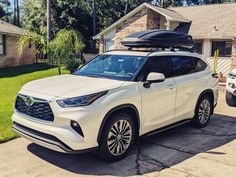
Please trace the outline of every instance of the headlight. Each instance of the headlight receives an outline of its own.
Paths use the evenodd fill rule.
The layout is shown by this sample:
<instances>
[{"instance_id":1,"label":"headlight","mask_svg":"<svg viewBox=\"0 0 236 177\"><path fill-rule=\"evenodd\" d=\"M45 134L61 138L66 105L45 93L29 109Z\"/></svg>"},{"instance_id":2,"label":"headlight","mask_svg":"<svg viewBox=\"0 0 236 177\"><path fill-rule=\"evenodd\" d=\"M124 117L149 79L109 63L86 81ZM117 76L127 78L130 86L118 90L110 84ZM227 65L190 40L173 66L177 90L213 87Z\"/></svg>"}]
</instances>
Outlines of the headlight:
<instances>
[{"instance_id":1,"label":"headlight","mask_svg":"<svg viewBox=\"0 0 236 177\"><path fill-rule=\"evenodd\" d=\"M105 91L101 92L93 94L77 97L65 99L59 100L57 100L57 102L60 106L64 108L69 107L75 107L86 106L92 103L99 98L106 94L107 94L108 91Z\"/></svg>"}]
</instances>

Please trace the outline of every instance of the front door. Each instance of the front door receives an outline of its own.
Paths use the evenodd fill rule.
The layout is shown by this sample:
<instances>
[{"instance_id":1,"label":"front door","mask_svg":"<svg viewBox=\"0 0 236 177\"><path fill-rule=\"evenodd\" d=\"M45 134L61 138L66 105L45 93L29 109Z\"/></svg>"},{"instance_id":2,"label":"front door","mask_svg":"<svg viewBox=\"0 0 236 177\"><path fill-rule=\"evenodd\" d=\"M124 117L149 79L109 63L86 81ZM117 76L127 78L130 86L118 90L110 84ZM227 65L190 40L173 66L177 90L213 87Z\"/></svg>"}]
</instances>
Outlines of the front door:
<instances>
[{"instance_id":1,"label":"front door","mask_svg":"<svg viewBox=\"0 0 236 177\"><path fill-rule=\"evenodd\" d=\"M172 75L171 69L169 61L169 57L164 57L156 56L151 58L144 71L141 77L142 82L139 82L139 86L141 91L142 99L142 126L143 124L142 130L142 134L146 133L153 130L157 129L170 124L174 122L174 111L176 91L176 85ZM166 78L166 80L162 82L158 83L152 83L150 88L144 88L143 84L147 77L150 72L156 72L164 74Z\"/></svg>"}]
</instances>

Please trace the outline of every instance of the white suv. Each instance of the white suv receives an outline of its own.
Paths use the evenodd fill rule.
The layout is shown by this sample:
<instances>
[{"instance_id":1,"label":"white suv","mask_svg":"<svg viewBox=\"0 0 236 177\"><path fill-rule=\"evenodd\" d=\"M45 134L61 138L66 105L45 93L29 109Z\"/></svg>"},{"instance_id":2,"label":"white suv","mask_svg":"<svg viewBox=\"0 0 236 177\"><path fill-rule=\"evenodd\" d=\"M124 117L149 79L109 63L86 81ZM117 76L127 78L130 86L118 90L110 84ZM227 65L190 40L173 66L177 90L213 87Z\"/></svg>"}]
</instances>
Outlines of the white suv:
<instances>
[{"instance_id":1,"label":"white suv","mask_svg":"<svg viewBox=\"0 0 236 177\"><path fill-rule=\"evenodd\" d=\"M226 89L226 101L229 106L236 106L236 69L233 69L229 74L228 78L227 76Z\"/></svg>"},{"instance_id":2,"label":"white suv","mask_svg":"<svg viewBox=\"0 0 236 177\"><path fill-rule=\"evenodd\" d=\"M126 51L119 50L115 51L110 51L97 57L76 71L71 75L64 75L51 77L30 82L23 87L16 98L15 107L15 111L12 118L14 131L24 137L40 145L57 151L69 153L77 153L97 149L99 155L106 159L114 160L118 160L126 156L134 143L136 137L143 135L151 134L156 130L161 130L191 121L198 127L202 127L206 126L217 102L218 92L218 81L213 76L209 65L197 54L184 51L161 51L157 52L133 51Z\"/></svg>"}]
</instances>

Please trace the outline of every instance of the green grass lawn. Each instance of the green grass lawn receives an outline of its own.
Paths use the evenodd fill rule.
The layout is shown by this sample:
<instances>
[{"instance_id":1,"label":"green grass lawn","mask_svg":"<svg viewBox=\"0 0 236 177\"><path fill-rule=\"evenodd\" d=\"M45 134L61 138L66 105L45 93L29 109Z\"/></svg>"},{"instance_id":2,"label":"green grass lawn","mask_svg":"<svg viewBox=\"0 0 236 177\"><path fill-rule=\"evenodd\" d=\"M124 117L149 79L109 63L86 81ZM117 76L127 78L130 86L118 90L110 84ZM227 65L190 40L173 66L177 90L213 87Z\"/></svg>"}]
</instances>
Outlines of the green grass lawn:
<instances>
[{"instance_id":1,"label":"green grass lawn","mask_svg":"<svg viewBox=\"0 0 236 177\"><path fill-rule=\"evenodd\" d=\"M1 98L0 105L0 143L3 142L7 141L16 137L14 133L11 129L12 122L11 121L11 116L13 112L13 106L16 94L24 84L30 81L55 75L59 74L58 73L57 68L53 68L48 66L45 64L33 64L35 65L30 65L12 68L2 69L0 69L0 100ZM63 73L68 73L68 71L64 70L63 69Z\"/></svg>"}]
</instances>

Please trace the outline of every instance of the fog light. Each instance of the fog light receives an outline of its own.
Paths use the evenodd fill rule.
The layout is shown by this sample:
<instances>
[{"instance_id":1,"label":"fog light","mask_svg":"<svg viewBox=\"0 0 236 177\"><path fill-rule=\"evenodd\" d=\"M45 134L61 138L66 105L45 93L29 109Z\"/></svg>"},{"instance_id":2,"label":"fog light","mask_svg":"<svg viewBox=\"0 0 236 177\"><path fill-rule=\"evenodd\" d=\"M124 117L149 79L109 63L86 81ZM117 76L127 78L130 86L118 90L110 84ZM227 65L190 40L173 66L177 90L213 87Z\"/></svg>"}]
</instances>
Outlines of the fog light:
<instances>
[{"instance_id":1,"label":"fog light","mask_svg":"<svg viewBox=\"0 0 236 177\"><path fill-rule=\"evenodd\" d=\"M83 137L84 137L84 135L80 126L78 122L77 124L77 122L72 120L71 123L70 123L72 128L79 134Z\"/></svg>"}]
</instances>

